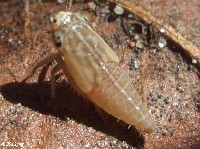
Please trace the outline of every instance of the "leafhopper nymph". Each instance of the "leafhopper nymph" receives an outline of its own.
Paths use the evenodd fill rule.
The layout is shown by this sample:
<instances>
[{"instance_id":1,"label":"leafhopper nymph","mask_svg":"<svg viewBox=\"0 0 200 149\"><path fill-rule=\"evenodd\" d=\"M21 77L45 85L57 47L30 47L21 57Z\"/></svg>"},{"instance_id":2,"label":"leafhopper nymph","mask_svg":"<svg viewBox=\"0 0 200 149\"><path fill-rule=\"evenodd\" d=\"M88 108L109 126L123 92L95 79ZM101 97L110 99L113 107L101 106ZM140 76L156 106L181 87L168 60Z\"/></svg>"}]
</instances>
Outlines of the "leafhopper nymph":
<instances>
[{"instance_id":1,"label":"leafhopper nymph","mask_svg":"<svg viewBox=\"0 0 200 149\"><path fill-rule=\"evenodd\" d=\"M96 105L101 108L108 113L121 120L129 124L134 126L141 131L150 132L154 131L154 126L152 122L148 116L148 113L143 106L141 98L128 75L128 70L123 69L119 65L119 58L114 52L98 34L88 25L83 16L78 13L66 12L59 12L50 20L53 24L53 33L54 41L58 51L58 53L47 58L38 63L33 70L33 74L36 69L42 65L46 63L51 61L56 60L58 64L52 71L52 75L59 69L63 69L69 81L74 88L80 93L84 95L92 101Z\"/></svg>"}]
</instances>

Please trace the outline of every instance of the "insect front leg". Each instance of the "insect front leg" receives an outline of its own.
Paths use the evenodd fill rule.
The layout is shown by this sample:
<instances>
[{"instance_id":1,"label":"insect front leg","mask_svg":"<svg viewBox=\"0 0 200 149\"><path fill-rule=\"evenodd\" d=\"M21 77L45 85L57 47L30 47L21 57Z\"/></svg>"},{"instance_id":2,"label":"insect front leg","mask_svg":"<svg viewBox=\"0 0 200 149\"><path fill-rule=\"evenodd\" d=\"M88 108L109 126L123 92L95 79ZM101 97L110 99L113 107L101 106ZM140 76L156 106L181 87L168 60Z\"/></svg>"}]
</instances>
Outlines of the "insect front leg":
<instances>
[{"instance_id":1,"label":"insect front leg","mask_svg":"<svg viewBox=\"0 0 200 149\"><path fill-rule=\"evenodd\" d=\"M71 10L72 5L73 1L74 0L67 0L67 3L66 10Z\"/></svg>"},{"instance_id":2,"label":"insect front leg","mask_svg":"<svg viewBox=\"0 0 200 149\"><path fill-rule=\"evenodd\" d=\"M24 80L23 78L23 82L27 82L25 81L27 80L33 76L36 72L37 69L42 66L49 63L54 61L56 58L60 56L60 54L59 53L55 53L51 55L50 56L45 58L39 62L34 66L30 72L25 78Z\"/></svg>"}]
</instances>

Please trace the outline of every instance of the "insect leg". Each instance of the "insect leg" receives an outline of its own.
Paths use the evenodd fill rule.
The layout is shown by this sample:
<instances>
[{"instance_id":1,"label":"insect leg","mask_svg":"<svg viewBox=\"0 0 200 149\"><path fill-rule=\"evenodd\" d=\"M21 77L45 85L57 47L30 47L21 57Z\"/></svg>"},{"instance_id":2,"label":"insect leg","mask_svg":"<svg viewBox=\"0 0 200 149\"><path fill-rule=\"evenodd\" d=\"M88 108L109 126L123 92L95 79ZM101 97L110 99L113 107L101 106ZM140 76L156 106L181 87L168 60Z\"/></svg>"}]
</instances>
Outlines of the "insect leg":
<instances>
[{"instance_id":1,"label":"insect leg","mask_svg":"<svg viewBox=\"0 0 200 149\"><path fill-rule=\"evenodd\" d=\"M74 0L68 0L67 3L66 10L71 10L72 5L73 1Z\"/></svg>"},{"instance_id":2,"label":"insect leg","mask_svg":"<svg viewBox=\"0 0 200 149\"><path fill-rule=\"evenodd\" d=\"M55 74L62 69L61 68L59 65L60 64L56 64L51 71L51 87L52 91L51 92L52 98L54 101L55 97L56 84L55 81Z\"/></svg>"},{"instance_id":3,"label":"insect leg","mask_svg":"<svg viewBox=\"0 0 200 149\"><path fill-rule=\"evenodd\" d=\"M51 55L50 56L45 58L39 62L33 67L31 71L25 79L23 79L23 82L27 82L25 81L27 80L33 76L38 68L45 64L49 63L53 61L58 57L61 55L59 53L55 53Z\"/></svg>"},{"instance_id":4,"label":"insect leg","mask_svg":"<svg viewBox=\"0 0 200 149\"><path fill-rule=\"evenodd\" d=\"M85 94L80 90L74 81L71 76L68 72L69 72L67 67L66 66L66 65L63 58L60 56L61 57L57 57L55 61L57 62L64 72L70 84L75 91L84 97L86 97L87 98Z\"/></svg>"}]
</instances>

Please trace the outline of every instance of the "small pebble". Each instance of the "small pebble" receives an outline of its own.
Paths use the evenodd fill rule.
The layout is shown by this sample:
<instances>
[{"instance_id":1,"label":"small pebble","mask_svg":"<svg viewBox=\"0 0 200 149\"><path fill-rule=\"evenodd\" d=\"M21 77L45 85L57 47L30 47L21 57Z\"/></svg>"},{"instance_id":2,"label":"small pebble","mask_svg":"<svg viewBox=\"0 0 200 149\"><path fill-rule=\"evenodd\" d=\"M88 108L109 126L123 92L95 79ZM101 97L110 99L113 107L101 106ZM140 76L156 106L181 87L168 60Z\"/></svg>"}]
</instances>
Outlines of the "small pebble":
<instances>
[{"instance_id":1,"label":"small pebble","mask_svg":"<svg viewBox=\"0 0 200 149\"><path fill-rule=\"evenodd\" d=\"M129 44L130 47L133 48L137 45L136 44L134 41L130 41Z\"/></svg>"},{"instance_id":2,"label":"small pebble","mask_svg":"<svg viewBox=\"0 0 200 149\"><path fill-rule=\"evenodd\" d=\"M196 59L192 59L192 63L195 64L197 63L197 60Z\"/></svg>"},{"instance_id":3,"label":"small pebble","mask_svg":"<svg viewBox=\"0 0 200 149\"><path fill-rule=\"evenodd\" d=\"M8 40L8 42L12 42L13 41L10 37Z\"/></svg>"},{"instance_id":4,"label":"small pebble","mask_svg":"<svg viewBox=\"0 0 200 149\"><path fill-rule=\"evenodd\" d=\"M57 2L61 4L65 2L67 0L57 0Z\"/></svg>"},{"instance_id":5,"label":"small pebble","mask_svg":"<svg viewBox=\"0 0 200 149\"><path fill-rule=\"evenodd\" d=\"M141 61L136 59L135 61L134 59L134 67L138 69L140 67L141 63Z\"/></svg>"},{"instance_id":6,"label":"small pebble","mask_svg":"<svg viewBox=\"0 0 200 149\"><path fill-rule=\"evenodd\" d=\"M85 146L85 148L91 148L91 144L89 143L88 142Z\"/></svg>"},{"instance_id":7,"label":"small pebble","mask_svg":"<svg viewBox=\"0 0 200 149\"><path fill-rule=\"evenodd\" d=\"M117 5L114 9L114 12L118 15L122 15L124 13L124 9L121 7Z\"/></svg>"},{"instance_id":8,"label":"small pebble","mask_svg":"<svg viewBox=\"0 0 200 149\"><path fill-rule=\"evenodd\" d=\"M164 38L160 38L158 42L159 48L164 48L167 44L166 40Z\"/></svg>"},{"instance_id":9,"label":"small pebble","mask_svg":"<svg viewBox=\"0 0 200 149\"><path fill-rule=\"evenodd\" d=\"M128 14L128 18L132 18L134 16L132 14Z\"/></svg>"},{"instance_id":10,"label":"small pebble","mask_svg":"<svg viewBox=\"0 0 200 149\"><path fill-rule=\"evenodd\" d=\"M166 32L165 31L165 29L161 28L160 31L162 33Z\"/></svg>"},{"instance_id":11,"label":"small pebble","mask_svg":"<svg viewBox=\"0 0 200 149\"><path fill-rule=\"evenodd\" d=\"M142 40L138 39L136 43L136 47L141 49L144 48L144 45Z\"/></svg>"},{"instance_id":12,"label":"small pebble","mask_svg":"<svg viewBox=\"0 0 200 149\"><path fill-rule=\"evenodd\" d=\"M20 40L18 40L18 44L21 44L23 42Z\"/></svg>"}]
</instances>

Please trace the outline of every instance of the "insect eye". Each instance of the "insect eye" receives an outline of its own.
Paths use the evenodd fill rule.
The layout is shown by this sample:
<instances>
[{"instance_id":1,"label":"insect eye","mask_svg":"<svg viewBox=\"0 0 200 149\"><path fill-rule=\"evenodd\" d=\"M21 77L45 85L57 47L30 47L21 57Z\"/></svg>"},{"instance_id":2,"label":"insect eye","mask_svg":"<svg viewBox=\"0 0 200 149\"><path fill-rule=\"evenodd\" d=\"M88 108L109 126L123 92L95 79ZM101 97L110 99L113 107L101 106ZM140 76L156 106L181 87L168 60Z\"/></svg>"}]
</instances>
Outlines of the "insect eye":
<instances>
[{"instance_id":1,"label":"insect eye","mask_svg":"<svg viewBox=\"0 0 200 149\"><path fill-rule=\"evenodd\" d=\"M55 43L56 47L61 47L62 44L60 36L57 36L55 40Z\"/></svg>"},{"instance_id":2,"label":"insect eye","mask_svg":"<svg viewBox=\"0 0 200 149\"><path fill-rule=\"evenodd\" d=\"M60 34L59 33L55 33L54 36L54 40L56 47L61 47L62 45L62 39Z\"/></svg>"},{"instance_id":3,"label":"insect eye","mask_svg":"<svg viewBox=\"0 0 200 149\"><path fill-rule=\"evenodd\" d=\"M54 16L50 16L50 22L56 23L57 21L55 17Z\"/></svg>"}]
</instances>

